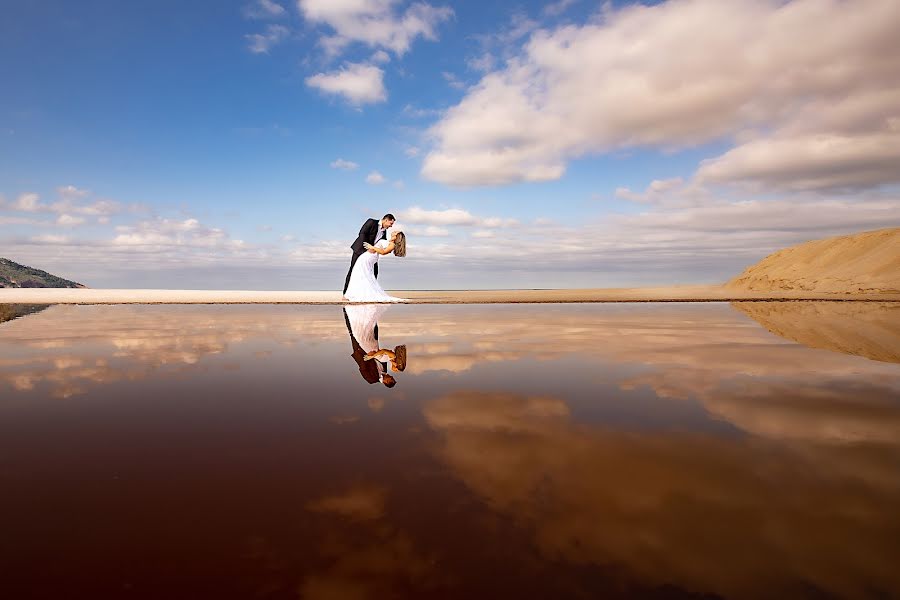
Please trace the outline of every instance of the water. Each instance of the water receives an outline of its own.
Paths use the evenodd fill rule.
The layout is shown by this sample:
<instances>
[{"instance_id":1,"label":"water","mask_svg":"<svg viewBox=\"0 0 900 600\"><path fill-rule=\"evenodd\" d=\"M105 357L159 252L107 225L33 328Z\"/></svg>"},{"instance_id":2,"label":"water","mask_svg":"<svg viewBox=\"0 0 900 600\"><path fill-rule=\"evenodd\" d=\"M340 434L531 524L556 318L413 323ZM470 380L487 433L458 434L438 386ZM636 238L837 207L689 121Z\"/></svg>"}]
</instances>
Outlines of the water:
<instances>
[{"instance_id":1,"label":"water","mask_svg":"<svg viewBox=\"0 0 900 600\"><path fill-rule=\"evenodd\" d=\"M900 593L900 305L871 303L749 303L717 304L393 306L376 313L330 306L3 306L0 330L0 589L9 598L335 598L894 597ZM392 369L388 355L362 360L376 318L379 346L400 355ZM383 385L385 366L397 385Z\"/></svg>"}]
</instances>

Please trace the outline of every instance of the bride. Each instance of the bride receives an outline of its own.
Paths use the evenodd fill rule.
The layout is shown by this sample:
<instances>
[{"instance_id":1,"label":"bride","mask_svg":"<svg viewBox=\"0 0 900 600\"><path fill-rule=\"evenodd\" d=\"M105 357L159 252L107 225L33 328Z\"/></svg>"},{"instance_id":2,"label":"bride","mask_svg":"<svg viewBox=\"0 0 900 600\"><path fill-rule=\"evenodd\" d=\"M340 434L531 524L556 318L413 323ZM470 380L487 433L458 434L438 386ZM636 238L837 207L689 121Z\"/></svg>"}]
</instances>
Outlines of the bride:
<instances>
[{"instance_id":1,"label":"bride","mask_svg":"<svg viewBox=\"0 0 900 600\"><path fill-rule=\"evenodd\" d=\"M406 238L400 226L396 224L387 230L387 239L379 240L374 246L368 243L364 244L367 252L358 259L353 268L345 296L349 302L402 302L406 300L388 295L379 284L374 273L374 267L380 256L392 252L398 257L406 256Z\"/></svg>"}]
</instances>

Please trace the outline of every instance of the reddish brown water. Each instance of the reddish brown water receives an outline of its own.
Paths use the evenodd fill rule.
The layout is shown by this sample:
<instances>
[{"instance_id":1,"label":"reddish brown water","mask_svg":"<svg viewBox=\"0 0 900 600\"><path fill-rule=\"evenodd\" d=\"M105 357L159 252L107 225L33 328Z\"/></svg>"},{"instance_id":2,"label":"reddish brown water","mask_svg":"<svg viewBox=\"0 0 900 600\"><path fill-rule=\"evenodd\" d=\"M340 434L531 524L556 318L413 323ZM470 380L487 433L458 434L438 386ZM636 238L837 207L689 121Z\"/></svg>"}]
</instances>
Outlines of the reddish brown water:
<instances>
[{"instance_id":1,"label":"reddish brown water","mask_svg":"<svg viewBox=\"0 0 900 600\"><path fill-rule=\"evenodd\" d=\"M900 387L898 305L773 305L392 306L377 317L380 348L406 349L406 365L389 389L352 339L340 306L57 306L0 324L0 590L5 598L336 598L893 597L900 593Z\"/></svg>"}]
</instances>

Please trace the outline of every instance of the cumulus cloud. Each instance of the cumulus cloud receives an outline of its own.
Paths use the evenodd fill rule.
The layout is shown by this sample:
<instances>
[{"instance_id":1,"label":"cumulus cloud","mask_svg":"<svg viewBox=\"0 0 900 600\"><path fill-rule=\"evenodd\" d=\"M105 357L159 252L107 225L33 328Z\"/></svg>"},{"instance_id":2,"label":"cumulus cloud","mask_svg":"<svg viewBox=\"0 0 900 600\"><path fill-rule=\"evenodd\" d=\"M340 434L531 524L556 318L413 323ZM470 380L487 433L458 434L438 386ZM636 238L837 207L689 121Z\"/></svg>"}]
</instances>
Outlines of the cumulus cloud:
<instances>
[{"instance_id":1,"label":"cumulus cloud","mask_svg":"<svg viewBox=\"0 0 900 600\"><path fill-rule=\"evenodd\" d=\"M31 241L36 243L52 245L59 245L68 243L71 239L68 236L52 234L46 234L44 235L39 235L31 237Z\"/></svg>"},{"instance_id":2,"label":"cumulus cloud","mask_svg":"<svg viewBox=\"0 0 900 600\"><path fill-rule=\"evenodd\" d=\"M359 105L386 101L387 96L383 81L384 71L376 66L358 63L348 63L338 70L325 73L319 73L306 79L307 85L329 94L343 96L350 104Z\"/></svg>"},{"instance_id":3,"label":"cumulus cloud","mask_svg":"<svg viewBox=\"0 0 900 600\"><path fill-rule=\"evenodd\" d=\"M753 180L780 188L820 189L870 186L897 181L897 174L883 166L896 157L897 120L900 115L900 44L895 25L900 19L900 4L887 0L862 0L852 3L835 0L726 0L674 0L650 6L633 5L618 9L606 8L590 23L535 31L523 48L500 69L487 74L429 130L435 144L422 165L425 178L454 185L486 185L559 179L572 158L630 147L680 148L720 140L735 140L735 151L705 165L700 175L714 181ZM779 158L792 155L787 165Z\"/></svg>"},{"instance_id":4,"label":"cumulus cloud","mask_svg":"<svg viewBox=\"0 0 900 600\"><path fill-rule=\"evenodd\" d=\"M118 234L111 242L113 246L133 246L156 247L197 247L204 248L237 249L244 247L245 243L241 240L232 240L225 231L219 228L211 228L204 226L196 219L175 220L171 219L158 218L151 220L143 221L133 225L116 227Z\"/></svg>"},{"instance_id":5,"label":"cumulus cloud","mask_svg":"<svg viewBox=\"0 0 900 600\"><path fill-rule=\"evenodd\" d=\"M330 163L330 167L334 169L349 170L356 170L359 166L358 164L352 161L341 159L343 158L339 158L334 161Z\"/></svg>"},{"instance_id":6,"label":"cumulus cloud","mask_svg":"<svg viewBox=\"0 0 900 600\"><path fill-rule=\"evenodd\" d=\"M561 15L579 0L559 0L545 6L543 10L544 14L554 17Z\"/></svg>"},{"instance_id":7,"label":"cumulus cloud","mask_svg":"<svg viewBox=\"0 0 900 600\"><path fill-rule=\"evenodd\" d=\"M382 50L379 50L374 53L370 59L372 63L383 64L390 62L390 57L388 53Z\"/></svg>"},{"instance_id":8,"label":"cumulus cloud","mask_svg":"<svg viewBox=\"0 0 900 600\"><path fill-rule=\"evenodd\" d=\"M844 189L851 190L871 187L883 184L900 182L900 119L896 130L846 135L825 134L787 135L753 140L735 147L719 157L702 162L697 174L698 180L704 182L746 183L766 189L813 190Z\"/></svg>"},{"instance_id":9,"label":"cumulus cloud","mask_svg":"<svg viewBox=\"0 0 900 600\"><path fill-rule=\"evenodd\" d=\"M494 217L478 217L463 209L426 210L418 206L413 206L399 213L400 218L405 222L416 224L421 224L439 226L455 225L464 226L476 226L490 228L517 226L518 221L514 219Z\"/></svg>"},{"instance_id":10,"label":"cumulus cloud","mask_svg":"<svg viewBox=\"0 0 900 600\"><path fill-rule=\"evenodd\" d=\"M90 191L81 189L71 185L67 185L65 186L61 186L57 188L57 192L61 199L71 201L82 199L90 195Z\"/></svg>"},{"instance_id":11,"label":"cumulus cloud","mask_svg":"<svg viewBox=\"0 0 900 600\"><path fill-rule=\"evenodd\" d=\"M399 56L408 51L413 41L418 37L433 40L437 38L436 29L439 24L452 17L453 11L447 7L436 7L423 2L415 2L404 11L397 10L398 0L298 0L298 8L308 22L324 25L334 33L323 36L320 43L329 54L336 55L351 43L356 42L372 47L392 51Z\"/></svg>"},{"instance_id":12,"label":"cumulus cloud","mask_svg":"<svg viewBox=\"0 0 900 600\"><path fill-rule=\"evenodd\" d=\"M423 224L440 226L453 225L477 225L480 220L467 211L460 209L432 210L427 210L414 206L404 211L401 211L399 216L402 221L414 224Z\"/></svg>"},{"instance_id":13,"label":"cumulus cloud","mask_svg":"<svg viewBox=\"0 0 900 600\"><path fill-rule=\"evenodd\" d=\"M14 202L10 204L9 208L13 210L24 212L37 212L43 210L45 207L41 205L39 195L35 193L25 193L18 196Z\"/></svg>"},{"instance_id":14,"label":"cumulus cloud","mask_svg":"<svg viewBox=\"0 0 900 600\"><path fill-rule=\"evenodd\" d=\"M264 33L248 34L244 36L248 43L248 49L255 54L267 54L271 48L285 40L291 31L283 25L272 24L265 28Z\"/></svg>"},{"instance_id":15,"label":"cumulus cloud","mask_svg":"<svg viewBox=\"0 0 900 600\"><path fill-rule=\"evenodd\" d=\"M286 11L284 7L278 3L271 0L254 0L256 1L244 7L244 14L247 18L254 19L271 19L280 18L286 15Z\"/></svg>"},{"instance_id":16,"label":"cumulus cloud","mask_svg":"<svg viewBox=\"0 0 900 600\"><path fill-rule=\"evenodd\" d=\"M374 185L380 185L386 183L387 179L383 175L377 171L371 171L367 176L365 180L367 184Z\"/></svg>"},{"instance_id":17,"label":"cumulus cloud","mask_svg":"<svg viewBox=\"0 0 900 600\"><path fill-rule=\"evenodd\" d=\"M450 235L450 231L446 228L434 226L429 226L422 228L414 228L410 229L410 234L419 237L447 237Z\"/></svg>"},{"instance_id":18,"label":"cumulus cloud","mask_svg":"<svg viewBox=\"0 0 900 600\"><path fill-rule=\"evenodd\" d=\"M83 217L79 217L66 214L62 214L56 219L56 224L65 227L72 227L84 224L87 220Z\"/></svg>"}]
</instances>

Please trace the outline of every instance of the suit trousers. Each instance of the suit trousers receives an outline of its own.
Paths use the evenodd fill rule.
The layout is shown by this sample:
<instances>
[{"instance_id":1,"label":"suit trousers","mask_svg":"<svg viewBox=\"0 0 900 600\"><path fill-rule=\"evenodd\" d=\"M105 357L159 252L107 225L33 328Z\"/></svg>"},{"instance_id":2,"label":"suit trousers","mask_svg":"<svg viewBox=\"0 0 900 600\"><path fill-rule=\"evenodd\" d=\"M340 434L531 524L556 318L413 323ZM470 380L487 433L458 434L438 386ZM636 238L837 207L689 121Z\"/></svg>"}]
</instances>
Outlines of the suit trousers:
<instances>
[{"instance_id":1,"label":"suit trousers","mask_svg":"<svg viewBox=\"0 0 900 600\"><path fill-rule=\"evenodd\" d=\"M354 252L351 259L350 267L347 274L343 288L343 294L345 294L347 290L354 266L359 257L367 251L365 251L358 253ZM378 266L377 262L374 266L374 275L377 280L378 274Z\"/></svg>"}]
</instances>

